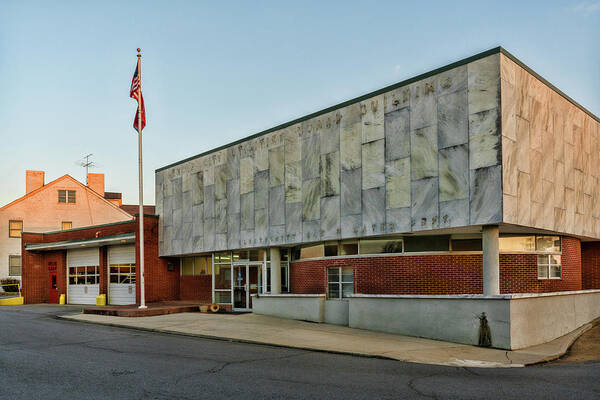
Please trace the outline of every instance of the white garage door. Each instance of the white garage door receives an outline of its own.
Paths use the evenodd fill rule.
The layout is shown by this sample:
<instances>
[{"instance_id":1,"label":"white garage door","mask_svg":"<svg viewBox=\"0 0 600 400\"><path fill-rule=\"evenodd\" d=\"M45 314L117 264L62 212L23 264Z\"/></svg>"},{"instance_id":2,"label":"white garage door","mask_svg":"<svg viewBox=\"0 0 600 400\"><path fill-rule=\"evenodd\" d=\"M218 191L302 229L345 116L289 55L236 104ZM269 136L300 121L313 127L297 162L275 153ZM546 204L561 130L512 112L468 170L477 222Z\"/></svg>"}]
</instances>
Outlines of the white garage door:
<instances>
[{"instance_id":1,"label":"white garage door","mask_svg":"<svg viewBox=\"0 0 600 400\"><path fill-rule=\"evenodd\" d=\"M68 282L67 291L67 300L68 304L96 304L96 298L99 293L99 248L68 250L67 255Z\"/></svg>"},{"instance_id":2,"label":"white garage door","mask_svg":"<svg viewBox=\"0 0 600 400\"><path fill-rule=\"evenodd\" d=\"M119 305L136 304L136 275L135 252L135 246L113 246L108 248L109 280L108 303L112 305Z\"/></svg>"}]
</instances>

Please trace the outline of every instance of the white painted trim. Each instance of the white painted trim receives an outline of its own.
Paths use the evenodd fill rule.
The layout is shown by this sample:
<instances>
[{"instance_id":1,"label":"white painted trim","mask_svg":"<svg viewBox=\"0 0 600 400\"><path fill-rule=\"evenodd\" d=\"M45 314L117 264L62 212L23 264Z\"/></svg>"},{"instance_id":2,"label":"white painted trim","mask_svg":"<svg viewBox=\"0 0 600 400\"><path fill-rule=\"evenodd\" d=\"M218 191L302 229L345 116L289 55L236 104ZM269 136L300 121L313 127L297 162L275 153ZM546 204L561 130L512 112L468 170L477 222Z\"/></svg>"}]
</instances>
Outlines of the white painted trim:
<instances>
[{"instance_id":1,"label":"white painted trim","mask_svg":"<svg viewBox=\"0 0 600 400\"><path fill-rule=\"evenodd\" d=\"M259 297L280 297L284 298L288 297L295 298L293 297L304 298L318 298L322 297L325 298L327 294L295 294L291 293L287 294L286 293L280 294L268 294L264 293L266 294L260 294ZM252 296L257 296L257 294L252 294Z\"/></svg>"},{"instance_id":2,"label":"white painted trim","mask_svg":"<svg viewBox=\"0 0 600 400\"><path fill-rule=\"evenodd\" d=\"M506 300L526 298L546 297L557 296L587 294L600 292L600 289L592 289L590 290L583 290L559 292L537 293L525 293L507 294L493 295L471 294L449 295L400 295L356 294L349 296L349 298L396 298L400 299L404 298L409 299L450 299L472 299L495 300Z\"/></svg>"}]
</instances>

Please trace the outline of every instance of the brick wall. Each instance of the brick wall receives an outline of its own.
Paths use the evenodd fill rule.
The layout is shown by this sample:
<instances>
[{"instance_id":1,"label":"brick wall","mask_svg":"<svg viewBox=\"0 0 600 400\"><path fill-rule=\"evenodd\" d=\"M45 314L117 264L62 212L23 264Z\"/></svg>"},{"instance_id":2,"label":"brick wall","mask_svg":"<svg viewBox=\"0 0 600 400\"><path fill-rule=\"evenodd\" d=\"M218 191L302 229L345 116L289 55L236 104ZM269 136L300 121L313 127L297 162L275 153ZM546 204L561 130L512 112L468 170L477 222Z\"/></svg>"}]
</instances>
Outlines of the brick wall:
<instances>
[{"instance_id":1,"label":"brick wall","mask_svg":"<svg viewBox=\"0 0 600 400\"><path fill-rule=\"evenodd\" d=\"M172 259L158 257L158 217L145 217L144 221L146 297L146 302L152 302L179 299L179 268L177 263ZM49 279L47 267L47 262L57 262L57 276L59 293L66 293L66 251L38 252L25 251L23 247L22 252L22 280L23 292L26 303L40 303L48 301L49 291ZM26 243L41 243L98 238L134 232L139 238L139 222L134 221L104 226L94 226L87 228L49 234L34 234L24 233L22 239L22 247ZM107 293L108 278L107 267L107 247L100 247L100 293ZM136 282L136 301L140 303L140 281L138 268L138 278ZM136 257L139 267L139 242L136 240ZM170 261L174 266L170 272L167 267Z\"/></svg>"},{"instance_id":2,"label":"brick wall","mask_svg":"<svg viewBox=\"0 0 600 400\"><path fill-rule=\"evenodd\" d=\"M180 283L180 300L192 300L212 303L212 279L211 275L196 275L194 276L181 276Z\"/></svg>"},{"instance_id":3,"label":"brick wall","mask_svg":"<svg viewBox=\"0 0 600 400\"><path fill-rule=\"evenodd\" d=\"M291 263L290 272L291 289L293 293L326 293L326 268L336 266L349 266L354 268L354 293L372 294L483 294L483 263L481 254L443 254L435 255L361 257L338 259L304 261ZM538 293L558 291L578 290L582 289L581 249L579 239L563 237L562 280L537 279L537 256L533 254L500 254L500 293ZM596 264L600 266L600 248ZM598 276L600 283L600 272Z\"/></svg>"},{"instance_id":4,"label":"brick wall","mask_svg":"<svg viewBox=\"0 0 600 400\"><path fill-rule=\"evenodd\" d=\"M563 237L562 242L562 255L561 259L562 267L562 279L537 279L537 255L533 254L500 254L500 289L501 293L540 293L560 291L582 290L582 262L581 243L577 238Z\"/></svg>"},{"instance_id":5,"label":"brick wall","mask_svg":"<svg viewBox=\"0 0 600 400\"><path fill-rule=\"evenodd\" d=\"M146 302L152 302L174 300L179 300L179 272L178 263L175 263L174 259L164 258L159 258L158 253L158 218L154 217L144 217L144 242L145 276L145 286L146 290L145 294ZM140 280L138 271L138 278L136 282L136 301L140 303ZM139 260L140 251L139 244L139 240L136 240L136 259ZM136 217L136 234L139 238L139 223ZM168 263L171 262L173 266L171 271L168 270Z\"/></svg>"},{"instance_id":6,"label":"brick wall","mask_svg":"<svg viewBox=\"0 0 600 400\"><path fill-rule=\"evenodd\" d=\"M600 242L586 242L582 244L582 283L583 289L600 289Z\"/></svg>"}]
</instances>

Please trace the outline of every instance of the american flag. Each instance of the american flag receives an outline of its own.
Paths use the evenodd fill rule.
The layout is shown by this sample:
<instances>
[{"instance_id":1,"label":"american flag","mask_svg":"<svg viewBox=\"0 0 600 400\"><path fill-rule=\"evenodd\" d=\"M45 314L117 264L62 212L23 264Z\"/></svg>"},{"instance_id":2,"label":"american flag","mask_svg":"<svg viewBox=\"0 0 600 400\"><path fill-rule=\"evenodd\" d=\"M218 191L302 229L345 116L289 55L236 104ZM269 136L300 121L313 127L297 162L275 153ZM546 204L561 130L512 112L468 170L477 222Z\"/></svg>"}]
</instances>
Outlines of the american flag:
<instances>
[{"instance_id":1,"label":"american flag","mask_svg":"<svg viewBox=\"0 0 600 400\"><path fill-rule=\"evenodd\" d=\"M130 92L130 98L136 99L140 105L141 111L142 127L141 125L142 131L146 124L145 107L143 97L140 87L139 64L138 62L132 81ZM138 130L138 122L139 114L137 109L136 111L133 124L134 129Z\"/></svg>"}]
</instances>

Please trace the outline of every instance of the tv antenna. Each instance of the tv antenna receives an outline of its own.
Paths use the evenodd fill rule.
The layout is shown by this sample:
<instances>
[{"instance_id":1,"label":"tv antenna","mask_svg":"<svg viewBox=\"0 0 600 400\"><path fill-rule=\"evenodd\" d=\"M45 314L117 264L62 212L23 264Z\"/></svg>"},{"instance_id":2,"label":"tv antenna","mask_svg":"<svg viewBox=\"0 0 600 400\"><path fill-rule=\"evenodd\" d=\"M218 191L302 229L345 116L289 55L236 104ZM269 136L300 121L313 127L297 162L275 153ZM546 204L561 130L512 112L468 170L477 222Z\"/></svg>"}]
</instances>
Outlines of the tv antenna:
<instances>
[{"instance_id":1,"label":"tv antenna","mask_svg":"<svg viewBox=\"0 0 600 400\"><path fill-rule=\"evenodd\" d=\"M86 187L88 184L88 172L89 168L94 168L97 166L95 162L89 160L94 155L91 153L82 158L81 160L76 162L78 166L85 167L86 173Z\"/></svg>"}]
</instances>

